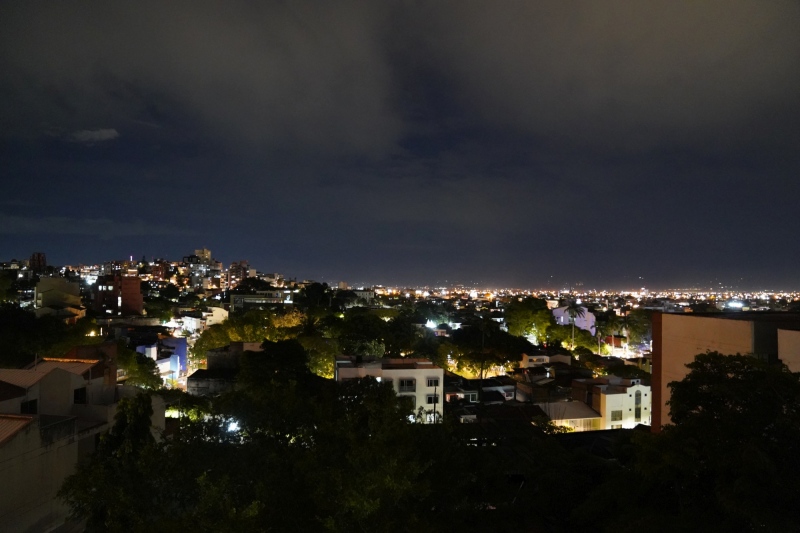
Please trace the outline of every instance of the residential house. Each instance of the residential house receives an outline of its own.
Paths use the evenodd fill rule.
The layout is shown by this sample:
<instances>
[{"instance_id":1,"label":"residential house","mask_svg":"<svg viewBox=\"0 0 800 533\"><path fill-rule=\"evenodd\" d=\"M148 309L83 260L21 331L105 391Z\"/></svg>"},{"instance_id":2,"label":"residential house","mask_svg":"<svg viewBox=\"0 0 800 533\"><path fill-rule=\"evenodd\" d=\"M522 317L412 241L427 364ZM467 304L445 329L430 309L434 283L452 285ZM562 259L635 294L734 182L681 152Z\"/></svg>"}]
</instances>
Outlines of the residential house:
<instances>
[{"instance_id":1,"label":"residential house","mask_svg":"<svg viewBox=\"0 0 800 533\"><path fill-rule=\"evenodd\" d=\"M444 395L444 370L425 359L373 359L350 356L339 356L335 362L335 380L339 382L371 376L382 382L390 382L394 390L399 396L410 398L415 412L422 407L426 415L426 421L433 422L440 420L443 414L443 409L441 399Z\"/></svg>"},{"instance_id":2,"label":"residential house","mask_svg":"<svg viewBox=\"0 0 800 533\"><path fill-rule=\"evenodd\" d=\"M583 314L575 316L574 321L575 327L581 329L588 331L594 336L596 331L595 326L596 319L594 314L585 307L581 307ZM572 325L572 319L569 314L567 306L557 307L551 310L557 324L562 325Z\"/></svg>"},{"instance_id":3,"label":"residential house","mask_svg":"<svg viewBox=\"0 0 800 533\"><path fill-rule=\"evenodd\" d=\"M69 508L55 496L66 477L74 472L78 461L94 451L98 435L109 428L113 421L119 399L137 393L135 389L115 385L115 376L106 371L106 361L58 359L41 361L29 369L0 369L0 480L0 528L6 531L50 531L64 524ZM157 396L152 396L154 434L159 435L164 427L164 402Z\"/></svg>"}]
</instances>

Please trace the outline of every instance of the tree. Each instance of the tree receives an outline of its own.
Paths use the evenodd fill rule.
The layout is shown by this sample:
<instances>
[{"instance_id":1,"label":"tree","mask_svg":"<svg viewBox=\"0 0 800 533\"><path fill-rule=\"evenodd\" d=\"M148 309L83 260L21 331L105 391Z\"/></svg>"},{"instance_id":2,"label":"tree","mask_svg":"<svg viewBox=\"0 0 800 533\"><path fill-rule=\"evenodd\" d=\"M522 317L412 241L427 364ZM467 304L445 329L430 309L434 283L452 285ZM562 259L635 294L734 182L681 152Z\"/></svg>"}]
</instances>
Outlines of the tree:
<instances>
[{"instance_id":1,"label":"tree","mask_svg":"<svg viewBox=\"0 0 800 533\"><path fill-rule=\"evenodd\" d=\"M308 285L301 289L295 301L297 305L304 309L313 311L319 308L330 308L332 297L331 291L327 283L320 284L315 282Z\"/></svg>"},{"instance_id":2,"label":"tree","mask_svg":"<svg viewBox=\"0 0 800 533\"><path fill-rule=\"evenodd\" d=\"M13 270L4 270L0 272L0 303L12 302L16 302L17 298L17 295L14 289L14 282L17 280Z\"/></svg>"},{"instance_id":3,"label":"tree","mask_svg":"<svg viewBox=\"0 0 800 533\"><path fill-rule=\"evenodd\" d=\"M543 310L550 314L545 300L533 297L526 297L521 299L514 299L505 306L505 321L507 325L509 333L516 336L525 336L536 332L536 328L537 314Z\"/></svg>"},{"instance_id":4,"label":"tree","mask_svg":"<svg viewBox=\"0 0 800 533\"><path fill-rule=\"evenodd\" d=\"M168 301L177 302L181 294L181 289L177 286L169 282L166 286L159 291L161 298Z\"/></svg>"},{"instance_id":5,"label":"tree","mask_svg":"<svg viewBox=\"0 0 800 533\"><path fill-rule=\"evenodd\" d=\"M392 357L400 357L408 354L413 351L418 339L422 336L419 329L414 324L411 313L406 312L398 314L394 319L389 321L384 335L387 356Z\"/></svg>"},{"instance_id":6,"label":"tree","mask_svg":"<svg viewBox=\"0 0 800 533\"><path fill-rule=\"evenodd\" d=\"M382 357L385 352L385 341L389 331L387 323L383 320L361 308L354 308L347 313L345 319L341 324L341 328L338 339L340 347L345 354Z\"/></svg>"},{"instance_id":7,"label":"tree","mask_svg":"<svg viewBox=\"0 0 800 533\"><path fill-rule=\"evenodd\" d=\"M571 349L575 349L575 321L577 317L584 318L586 310L576 299L570 299L566 302L566 306L565 310L570 318L570 322L572 327L572 336Z\"/></svg>"},{"instance_id":8,"label":"tree","mask_svg":"<svg viewBox=\"0 0 800 533\"><path fill-rule=\"evenodd\" d=\"M794 531L800 520L800 510L797 506L800 490L796 482L800 469L800 375L791 372L781 363L772 364L753 356L710 353L700 354L687 366L690 371L683 380L668 384L672 392L669 404L673 424L665 426L660 433L635 432L624 469L597 490L583 506L587 523L602 527L592 509L603 509L606 516L614 516L613 520L606 523L606 531L634 532L649 524L656 526L658 531Z\"/></svg>"},{"instance_id":9,"label":"tree","mask_svg":"<svg viewBox=\"0 0 800 533\"><path fill-rule=\"evenodd\" d=\"M641 309L633 309L626 317L626 326L629 344L639 345L650 342L652 335L652 319L649 311Z\"/></svg>"},{"instance_id":10,"label":"tree","mask_svg":"<svg viewBox=\"0 0 800 533\"><path fill-rule=\"evenodd\" d=\"M142 393L132 398L123 398L118 404L113 426L101 437L97 448L88 462L79 465L76 473L68 477L58 494L69 505L72 518L79 521L86 520L87 531L106 531L118 532L144 530L146 522L152 524L151 506L159 496L152 490L153 462L148 459L155 453L155 443L150 427L153 410L150 395Z\"/></svg>"},{"instance_id":11,"label":"tree","mask_svg":"<svg viewBox=\"0 0 800 533\"><path fill-rule=\"evenodd\" d=\"M530 353L533 347L526 339L514 336L501 330L498 323L487 317L477 317L460 329L453 332L450 343L443 344L446 351L448 347L454 347L445 356L449 356L456 361L457 369L475 374L482 379L486 371L491 368L497 366L511 367L516 365L520 360L523 353Z\"/></svg>"},{"instance_id":12,"label":"tree","mask_svg":"<svg viewBox=\"0 0 800 533\"><path fill-rule=\"evenodd\" d=\"M116 361L119 368L125 371L127 384L153 390L159 389L162 385L162 381L158 371L157 366L154 360L146 356L128 348L123 342L119 342L117 346L117 356Z\"/></svg>"},{"instance_id":13,"label":"tree","mask_svg":"<svg viewBox=\"0 0 800 533\"><path fill-rule=\"evenodd\" d=\"M277 340L277 338L285 338L275 325L275 314L270 311L253 310L240 314L230 315L223 323L213 325L204 331L196 342L192 350L192 357L196 360L204 359L208 350L223 347L235 341L244 342L261 342L265 340ZM300 330L301 322L296 322L292 318L283 323L289 328L296 328Z\"/></svg>"}]
</instances>

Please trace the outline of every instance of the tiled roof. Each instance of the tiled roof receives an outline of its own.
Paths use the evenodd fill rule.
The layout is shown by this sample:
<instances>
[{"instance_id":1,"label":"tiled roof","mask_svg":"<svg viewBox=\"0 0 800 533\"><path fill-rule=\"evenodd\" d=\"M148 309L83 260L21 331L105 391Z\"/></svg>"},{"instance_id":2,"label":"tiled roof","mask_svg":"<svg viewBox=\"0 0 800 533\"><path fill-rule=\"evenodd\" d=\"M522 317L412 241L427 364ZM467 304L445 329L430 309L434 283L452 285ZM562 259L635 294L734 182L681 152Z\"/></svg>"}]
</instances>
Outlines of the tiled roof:
<instances>
[{"instance_id":1,"label":"tiled roof","mask_svg":"<svg viewBox=\"0 0 800 533\"><path fill-rule=\"evenodd\" d=\"M99 362L64 361L59 361L45 360L40 362L36 366L36 371L47 372L55 368L59 368L76 375L82 375Z\"/></svg>"},{"instance_id":2,"label":"tiled roof","mask_svg":"<svg viewBox=\"0 0 800 533\"><path fill-rule=\"evenodd\" d=\"M8 415L0 414L0 446L11 440L15 435L29 424L33 420L33 416L17 415Z\"/></svg>"},{"instance_id":3,"label":"tiled roof","mask_svg":"<svg viewBox=\"0 0 800 533\"><path fill-rule=\"evenodd\" d=\"M50 368L43 370L38 367L35 369L0 369L0 380L17 386L27 388L37 383L49 373L54 368Z\"/></svg>"}]
</instances>

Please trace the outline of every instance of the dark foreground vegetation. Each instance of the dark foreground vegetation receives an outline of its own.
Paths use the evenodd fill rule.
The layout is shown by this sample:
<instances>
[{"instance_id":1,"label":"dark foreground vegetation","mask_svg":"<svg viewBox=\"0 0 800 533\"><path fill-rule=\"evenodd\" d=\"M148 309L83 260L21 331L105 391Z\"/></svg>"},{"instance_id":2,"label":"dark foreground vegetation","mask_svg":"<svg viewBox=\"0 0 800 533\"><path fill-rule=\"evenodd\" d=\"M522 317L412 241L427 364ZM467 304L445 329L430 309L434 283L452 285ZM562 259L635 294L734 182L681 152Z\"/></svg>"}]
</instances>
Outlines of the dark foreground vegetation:
<instances>
[{"instance_id":1,"label":"dark foreground vegetation","mask_svg":"<svg viewBox=\"0 0 800 533\"><path fill-rule=\"evenodd\" d=\"M796 531L798 490L800 431L800 382L797 375L747 356L699 355L685 381L673 384L672 425L656 436L647 430L604 432L614 440L607 453L570 444L571 435L552 435L548 424L444 424L428 425L409 422L410 408L386 386L370 380L339 385L308 372L303 346L293 340L265 344L265 353L245 356L238 391L205 403L172 392L171 402L183 412L177 433L157 442L149 431L150 402L146 395L122 403L113 428L103 437L98 450L65 484L61 492L77 519L87 520L89 531L526 531Z\"/></svg>"}]
</instances>

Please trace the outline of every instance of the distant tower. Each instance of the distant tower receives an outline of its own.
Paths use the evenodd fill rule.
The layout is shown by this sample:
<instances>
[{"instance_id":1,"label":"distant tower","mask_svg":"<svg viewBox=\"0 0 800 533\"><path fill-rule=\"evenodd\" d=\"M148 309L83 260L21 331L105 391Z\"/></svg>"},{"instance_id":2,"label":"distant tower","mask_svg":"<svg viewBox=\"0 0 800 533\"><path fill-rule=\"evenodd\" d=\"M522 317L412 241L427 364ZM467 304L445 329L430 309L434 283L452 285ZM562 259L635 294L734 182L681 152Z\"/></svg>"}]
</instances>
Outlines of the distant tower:
<instances>
[{"instance_id":1,"label":"distant tower","mask_svg":"<svg viewBox=\"0 0 800 533\"><path fill-rule=\"evenodd\" d=\"M200 258L202 262L206 264L210 264L212 259L211 251L205 248L195 250L195 255Z\"/></svg>"},{"instance_id":2,"label":"distant tower","mask_svg":"<svg viewBox=\"0 0 800 533\"><path fill-rule=\"evenodd\" d=\"M31 270L36 273L40 273L45 271L47 266L46 257L44 253L40 252L35 252L31 255L29 265Z\"/></svg>"}]
</instances>

